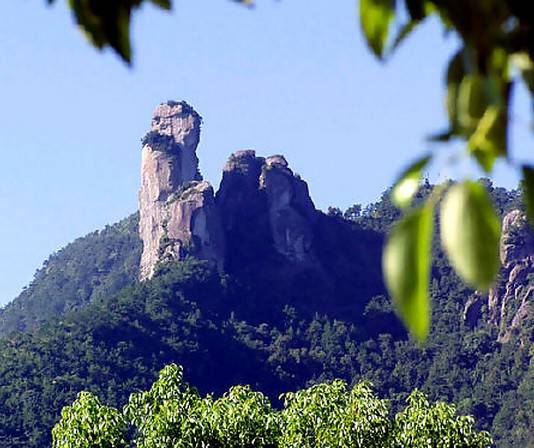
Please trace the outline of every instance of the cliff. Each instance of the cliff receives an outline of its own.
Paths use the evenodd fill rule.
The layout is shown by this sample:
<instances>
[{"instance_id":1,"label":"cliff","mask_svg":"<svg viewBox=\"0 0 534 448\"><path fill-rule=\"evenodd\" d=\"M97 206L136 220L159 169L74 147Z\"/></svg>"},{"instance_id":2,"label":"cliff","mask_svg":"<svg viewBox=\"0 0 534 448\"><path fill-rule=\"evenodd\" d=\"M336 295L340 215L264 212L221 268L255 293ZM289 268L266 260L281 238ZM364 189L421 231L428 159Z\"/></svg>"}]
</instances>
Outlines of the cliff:
<instances>
[{"instance_id":1,"label":"cliff","mask_svg":"<svg viewBox=\"0 0 534 448\"><path fill-rule=\"evenodd\" d=\"M515 209L506 214L503 219L500 248L501 270L495 285L486 295L477 292L468 299L464 308L463 318L472 328L485 315L488 322L498 329L498 342L507 342L514 333L520 332L530 315L534 296L534 234L523 211Z\"/></svg>"},{"instance_id":2,"label":"cliff","mask_svg":"<svg viewBox=\"0 0 534 448\"><path fill-rule=\"evenodd\" d=\"M143 144L141 162L141 187L139 195L139 212L140 216L139 233L144 245L140 265L140 279L144 280L152 277L159 262L183 258L187 253L221 264L223 259L224 246L217 209L214 205L214 191L207 181L203 181L198 166L196 151L200 136L201 116L185 102L168 102L157 106L152 119L151 129L142 140Z\"/></svg>"},{"instance_id":3,"label":"cliff","mask_svg":"<svg viewBox=\"0 0 534 448\"><path fill-rule=\"evenodd\" d=\"M267 243L265 254L271 250L290 263L304 267L316 264L313 243L313 227L318 215L309 194L307 184L293 173L283 156L258 157L253 150L239 151L230 157L224 168L222 182L216 197L210 184L203 180L198 168L196 150L200 137L201 116L185 102L169 102L156 107L150 130L143 140L141 171L141 187L139 195L140 236L144 244L140 267L140 280L152 278L158 264L183 258L188 255L213 262L221 268L231 265L225 250L229 240L232 247L230 258L237 254L241 258L248 249L240 250L248 240Z\"/></svg>"},{"instance_id":4,"label":"cliff","mask_svg":"<svg viewBox=\"0 0 534 448\"><path fill-rule=\"evenodd\" d=\"M512 333L519 330L531 311L532 303L534 296L534 235L525 214L518 210L513 210L506 215L503 220L500 252L502 267L500 282L490 291L488 300L489 321L499 327L499 340L503 342L508 341Z\"/></svg>"}]
</instances>

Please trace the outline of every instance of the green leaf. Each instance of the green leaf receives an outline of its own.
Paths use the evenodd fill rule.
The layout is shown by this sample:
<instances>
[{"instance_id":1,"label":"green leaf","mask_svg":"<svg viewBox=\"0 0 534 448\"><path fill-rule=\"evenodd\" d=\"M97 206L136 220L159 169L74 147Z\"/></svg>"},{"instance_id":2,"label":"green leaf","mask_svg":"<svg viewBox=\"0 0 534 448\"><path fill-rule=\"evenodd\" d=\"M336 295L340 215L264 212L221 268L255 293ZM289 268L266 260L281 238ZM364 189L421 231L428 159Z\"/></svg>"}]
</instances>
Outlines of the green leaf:
<instances>
[{"instance_id":1,"label":"green leaf","mask_svg":"<svg viewBox=\"0 0 534 448\"><path fill-rule=\"evenodd\" d=\"M390 24L394 16L395 10L395 0L360 0L360 21L367 43L376 56L381 58L387 41Z\"/></svg>"},{"instance_id":2,"label":"green leaf","mask_svg":"<svg viewBox=\"0 0 534 448\"><path fill-rule=\"evenodd\" d=\"M173 7L172 6L171 0L150 0L152 3L158 6L163 9L168 10L169 10Z\"/></svg>"},{"instance_id":3,"label":"green leaf","mask_svg":"<svg viewBox=\"0 0 534 448\"><path fill-rule=\"evenodd\" d=\"M440 228L442 244L453 266L457 272L466 282L480 290L486 291L493 283L499 268L499 255L500 223L486 190L482 185L473 181L466 181L452 186L443 201L441 208Z\"/></svg>"},{"instance_id":4,"label":"green leaf","mask_svg":"<svg viewBox=\"0 0 534 448\"><path fill-rule=\"evenodd\" d=\"M478 125L479 121L484 114L488 105L485 81L483 77L478 75L465 75L460 83L458 92L457 111L456 111L458 123L462 131L469 136L474 132Z\"/></svg>"},{"instance_id":5,"label":"green leaf","mask_svg":"<svg viewBox=\"0 0 534 448\"><path fill-rule=\"evenodd\" d=\"M447 70L447 99L446 97L447 110L451 129L453 133L459 131L458 107L459 87L465 75L464 62L464 56L462 51L458 51L452 58L449 63Z\"/></svg>"},{"instance_id":6,"label":"green leaf","mask_svg":"<svg viewBox=\"0 0 534 448\"><path fill-rule=\"evenodd\" d=\"M431 155L427 155L417 160L406 169L395 183L391 194L393 203L400 208L405 208L411 204L413 196L417 192L424 167L426 166L431 159Z\"/></svg>"},{"instance_id":7,"label":"green leaf","mask_svg":"<svg viewBox=\"0 0 534 448\"><path fill-rule=\"evenodd\" d=\"M506 155L507 125L507 114L500 108L496 106L489 106L486 110L481 118L475 131L470 138L468 142L468 147L470 151L476 158L483 169L487 172L491 171L495 161L498 157Z\"/></svg>"},{"instance_id":8,"label":"green leaf","mask_svg":"<svg viewBox=\"0 0 534 448\"><path fill-rule=\"evenodd\" d=\"M524 197L524 201L526 205L527 210L527 214L532 227L534 227L534 168L530 166L524 165L522 168L523 173L524 185L524 192L523 190Z\"/></svg>"},{"instance_id":9,"label":"green leaf","mask_svg":"<svg viewBox=\"0 0 534 448\"><path fill-rule=\"evenodd\" d=\"M106 1L76 0L69 0L69 4L73 12L77 22L84 33L93 45L98 48L102 48L109 45L121 56L123 60L129 64L131 60L130 23L132 12L142 4L146 0L128 0ZM172 0L148 0L152 3L163 9L169 10L172 6Z\"/></svg>"},{"instance_id":10,"label":"green leaf","mask_svg":"<svg viewBox=\"0 0 534 448\"><path fill-rule=\"evenodd\" d=\"M131 53L129 31L130 17L132 8L138 6L138 1L134 0L130 0L107 2L92 2L88 0L69 0L69 3L74 13L78 23L91 42L98 48L102 48L109 44L127 63L131 63Z\"/></svg>"},{"instance_id":11,"label":"green leaf","mask_svg":"<svg viewBox=\"0 0 534 448\"><path fill-rule=\"evenodd\" d=\"M412 334L421 341L426 339L428 332L430 319L429 288L431 248L433 225L433 207L430 202L425 205L409 213L394 225L385 247L383 255L383 270L387 286L401 317Z\"/></svg>"},{"instance_id":12,"label":"green leaf","mask_svg":"<svg viewBox=\"0 0 534 448\"><path fill-rule=\"evenodd\" d=\"M391 46L390 52L393 53L400 45L412 32L417 26L421 22L412 20L403 25L399 31L393 42Z\"/></svg>"}]
</instances>

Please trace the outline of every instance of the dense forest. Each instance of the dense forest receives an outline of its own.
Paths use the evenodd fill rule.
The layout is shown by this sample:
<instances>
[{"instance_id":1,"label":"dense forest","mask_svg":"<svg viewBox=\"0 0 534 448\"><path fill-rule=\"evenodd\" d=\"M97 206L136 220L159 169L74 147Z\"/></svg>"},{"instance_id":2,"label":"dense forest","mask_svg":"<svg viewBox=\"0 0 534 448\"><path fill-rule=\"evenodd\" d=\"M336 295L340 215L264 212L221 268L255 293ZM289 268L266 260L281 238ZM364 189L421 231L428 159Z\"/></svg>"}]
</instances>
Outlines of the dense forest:
<instances>
[{"instance_id":1,"label":"dense forest","mask_svg":"<svg viewBox=\"0 0 534 448\"><path fill-rule=\"evenodd\" d=\"M465 320L465 304L475 294L456 277L436 243L431 287L433 304L431 335L422 347L409 338L394 312L380 280L379 257L384 235L398 214L386 191L379 201L364 208L355 205L344 212L334 207L321 217L322 235L336 234L338 246L322 245L321 256L330 263L322 279L299 272L286 279L269 255L254 269L250 263L251 255L262 258L262 249L250 241L250 253L235 254L228 272L220 272L208 263L193 258L161 265L154 279L141 283L135 282L140 246L135 233L137 216L78 240L51 257L37 273L34 282L1 313L0 346L0 447L45 447L51 444L51 429L58 420L62 407L71 404L81 390L90 391L111 406L123 406L132 391L149 389L162 367L173 362L183 365L187 379L202 393L212 393L217 397L233 385L246 384L268 396L274 407L280 407L279 394L337 378L351 384L370 379L379 396L391 399L392 412L400 412L410 391L419 387L432 400L454 402L461 413L474 415L478 428L490 431L499 448L534 446L534 365L532 361L533 314L506 342L498 342L499 329L488 320L484 306L477 321ZM520 206L519 193L489 186L500 214ZM432 186L425 184L418 196L423 198Z\"/></svg>"}]
</instances>

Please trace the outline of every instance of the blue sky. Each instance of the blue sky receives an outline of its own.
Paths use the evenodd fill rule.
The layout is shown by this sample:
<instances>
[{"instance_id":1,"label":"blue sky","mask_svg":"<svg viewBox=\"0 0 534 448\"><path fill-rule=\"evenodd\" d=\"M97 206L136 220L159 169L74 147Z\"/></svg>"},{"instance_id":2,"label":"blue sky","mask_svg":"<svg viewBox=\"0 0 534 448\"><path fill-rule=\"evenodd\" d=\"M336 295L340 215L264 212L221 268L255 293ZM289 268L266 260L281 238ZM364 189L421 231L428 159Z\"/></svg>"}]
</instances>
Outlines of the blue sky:
<instances>
[{"instance_id":1,"label":"blue sky","mask_svg":"<svg viewBox=\"0 0 534 448\"><path fill-rule=\"evenodd\" d=\"M135 60L131 70L109 51L101 53L87 45L62 2L48 9L44 1L8 0L2 5L4 19L0 28L0 152L2 159L2 179L0 183L0 304L12 299L31 279L35 270L50 253L76 238L136 211L139 182L140 139L147 130L153 108L161 101L187 99L205 120L199 153L203 175L217 186L225 159L236 149L253 148L263 155L283 153L293 168L306 180L318 208L373 202L390 185L406 163L429 148L423 137L445 127L442 74L445 64L457 45L452 35L445 39L434 22L422 27L386 65L378 63L369 53L358 30L356 5L353 0L330 2L311 0L260 1L254 11L223 0L178 0L172 15L147 6L134 19L133 33ZM517 91L512 137L513 157L526 158L533 145L527 93ZM497 183L511 188L518 182L512 170L498 169ZM434 177L470 173L471 167L463 167L461 173L435 170Z\"/></svg>"}]
</instances>

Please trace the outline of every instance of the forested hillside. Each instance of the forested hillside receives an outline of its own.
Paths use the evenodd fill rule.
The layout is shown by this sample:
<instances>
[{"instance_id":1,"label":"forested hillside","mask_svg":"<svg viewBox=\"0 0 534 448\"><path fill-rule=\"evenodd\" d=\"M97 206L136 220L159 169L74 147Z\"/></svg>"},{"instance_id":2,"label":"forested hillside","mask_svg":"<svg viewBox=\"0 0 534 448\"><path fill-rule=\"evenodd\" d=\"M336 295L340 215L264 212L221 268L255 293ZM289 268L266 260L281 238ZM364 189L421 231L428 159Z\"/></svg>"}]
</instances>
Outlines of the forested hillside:
<instances>
[{"instance_id":1,"label":"forested hillside","mask_svg":"<svg viewBox=\"0 0 534 448\"><path fill-rule=\"evenodd\" d=\"M83 305L91 302L100 296L105 296L117 292L137 279L141 246L141 242L138 236L138 215L134 214L126 219L80 238L50 256L35 274L34 279L23 291L20 295L0 311L0 336L15 330L27 330L52 317L78 308Z\"/></svg>"},{"instance_id":2,"label":"forested hillside","mask_svg":"<svg viewBox=\"0 0 534 448\"><path fill-rule=\"evenodd\" d=\"M48 315L65 313L26 333L12 333L0 340L0 404L0 447L47 447L51 442L51 427L57 422L61 408L72 402L79 391L89 390L111 405L122 406L132 391L149 388L161 367L173 362L183 365L188 380L204 393L220 394L235 384L248 384L264 393L278 406L278 394L325 380L341 378L352 384L366 378L373 382L379 395L391 398L393 411L399 410L410 391L420 387L432 400L441 399L456 403L461 412L475 415L479 429L489 429L499 447L528 447L534 444L531 428L534 424L534 366L531 360L534 320L531 313L519 330L511 333L507 342L498 342L500 328L491 322L486 305L481 306L473 320L466 317L466 304L477 295L460 282L437 247L432 279L433 319L430 338L422 348L408 338L380 284L379 257L383 234L398 214L385 193L380 201L365 208L353 207L344 213L335 208L318 221L322 243L317 245L322 260L328 260L323 277L315 278L303 272L290 272L250 243L259 263L251 266L243 253L241 263L235 256L228 272L220 272L209 264L192 258L161 265L153 279L142 283L133 282L140 247L132 234L133 217L128 224L111 228L114 241L126 243L108 266L107 277L97 277L103 272L81 261L73 272L60 264L77 258L81 246L98 260L110 258L110 247L95 234L61 251L56 269L66 274L61 288L42 269L28 291L34 291L33 300L46 310L49 295L40 297L37 291L58 291L58 309ZM493 199L502 214L518 205L518 193L493 188ZM98 280L107 287L79 297L71 294ZM69 312L69 300L82 307Z\"/></svg>"}]
</instances>

